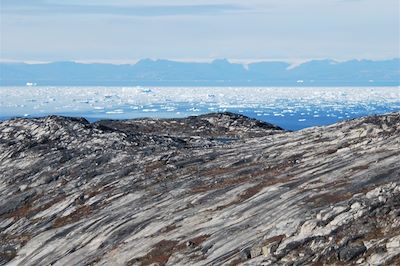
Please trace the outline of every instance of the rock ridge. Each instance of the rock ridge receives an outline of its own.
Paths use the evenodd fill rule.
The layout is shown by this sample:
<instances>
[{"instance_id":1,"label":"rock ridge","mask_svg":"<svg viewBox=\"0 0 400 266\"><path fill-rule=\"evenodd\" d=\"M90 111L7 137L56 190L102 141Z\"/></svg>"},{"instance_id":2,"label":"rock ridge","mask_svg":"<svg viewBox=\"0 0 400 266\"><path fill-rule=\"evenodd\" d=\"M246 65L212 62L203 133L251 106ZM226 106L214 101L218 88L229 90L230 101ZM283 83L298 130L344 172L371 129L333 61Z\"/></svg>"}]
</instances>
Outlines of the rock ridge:
<instances>
[{"instance_id":1,"label":"rock ridge","mask_svg":"<svg viewBox=\"0 0 400 266\"><path fill-rule=\"evenodd\" d=\"M142 119L89 123L86 119L54 116L31 119L18 118L0 122L0 265L269 265L317 265L348 264L371 265L400 265L400 113L366 117L341 122L333 125L290 132L275 126L232 113L216 113L181 119Z\"/></svg>"}]
</instances>

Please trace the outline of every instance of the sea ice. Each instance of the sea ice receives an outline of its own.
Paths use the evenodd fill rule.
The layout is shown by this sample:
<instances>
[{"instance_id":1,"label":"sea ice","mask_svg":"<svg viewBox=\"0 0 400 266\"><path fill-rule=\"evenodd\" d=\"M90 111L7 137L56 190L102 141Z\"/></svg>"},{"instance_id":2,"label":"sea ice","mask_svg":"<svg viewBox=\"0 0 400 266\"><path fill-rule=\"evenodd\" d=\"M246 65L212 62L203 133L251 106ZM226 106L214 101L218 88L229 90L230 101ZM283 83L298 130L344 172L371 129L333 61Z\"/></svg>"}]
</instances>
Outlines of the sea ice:
<instances>
[{"instance_id":1,"label":"sea ice","mask_svg":"<svg viewBox=\"0 0 400 266\"><path fill-rule=\"evenodd\" d=\"M306 125L300 122L307 121L307 126L329 124L345 118L359 117L364 115L400 111L400 87L322 88L284 88L262 87L258 88L240 87L204 87L200 88L168 87L161 88L125 87L36 87L0 87L0 119L6 119L11 117L29 115L33 117L54 114L74 116L82 116L92 120L112 118L133 118L147 116L151 113L151 117L179 117L210 112L224 111L239 112L245 115L268 121L290 129L299 129Z\"/></svg>"}]
</instances>

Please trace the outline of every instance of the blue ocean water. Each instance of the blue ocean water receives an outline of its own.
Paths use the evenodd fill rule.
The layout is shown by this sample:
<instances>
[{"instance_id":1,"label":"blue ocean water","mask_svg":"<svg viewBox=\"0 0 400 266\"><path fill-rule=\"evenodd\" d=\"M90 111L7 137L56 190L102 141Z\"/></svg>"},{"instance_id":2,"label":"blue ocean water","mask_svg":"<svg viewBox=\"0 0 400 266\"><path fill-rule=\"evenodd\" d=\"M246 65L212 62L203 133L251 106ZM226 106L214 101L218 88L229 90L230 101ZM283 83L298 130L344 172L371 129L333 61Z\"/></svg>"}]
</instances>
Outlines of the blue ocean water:
<instances>
[{"instance_id":1,"label":"blue ocean water","mask_svg":"<svg viewBox=\"0 0 400 266\"><path fill-rule=\"evenodd\" d=\"M213 112L219 112L230 111L275 124L289 130L297 130L309 127L332 124L339 121L369 115L400 111L400 87L352 87L326 88L316 87L312 88L252 87L199 87L195 88L175 87L102 87L0 87L0 120L16 117L37 117L53 114L71 116L84 117L90 121L94 121L102 119L128 119L144 117L167 118L183 117Z\"/></svg>"}]
</instances>

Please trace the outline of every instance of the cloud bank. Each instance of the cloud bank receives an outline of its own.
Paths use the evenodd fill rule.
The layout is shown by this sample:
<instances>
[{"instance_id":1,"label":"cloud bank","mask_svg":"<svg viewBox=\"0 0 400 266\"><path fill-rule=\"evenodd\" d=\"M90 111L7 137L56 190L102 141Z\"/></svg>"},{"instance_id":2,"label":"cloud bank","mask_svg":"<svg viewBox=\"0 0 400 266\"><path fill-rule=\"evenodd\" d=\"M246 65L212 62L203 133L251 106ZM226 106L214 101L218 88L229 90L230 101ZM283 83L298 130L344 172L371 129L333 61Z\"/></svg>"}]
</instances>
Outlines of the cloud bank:
<instances>
[{"instance_id":1,"label":"cloud bank","mask_svg":"<svg viewBox=\"0 0 400 266\"><path fill-rule=\"evenodd\" d=\"M268 1L254 0L245 1L231 0L195 0L190 2L181 0L164 1L160 0L145 1L109 0L66 1L56 0L1 0L0 60L33 61L55 61L64 60L118 62L133 62L141 58L164 58L185 60L223 58L242 60L278 59L292 61L299 61L316 58L334 58L340 60L358 58L381 59L399 57L399 41L400 37L399 0L317 0L272 0Z\"/></svg>"}]
</instances>

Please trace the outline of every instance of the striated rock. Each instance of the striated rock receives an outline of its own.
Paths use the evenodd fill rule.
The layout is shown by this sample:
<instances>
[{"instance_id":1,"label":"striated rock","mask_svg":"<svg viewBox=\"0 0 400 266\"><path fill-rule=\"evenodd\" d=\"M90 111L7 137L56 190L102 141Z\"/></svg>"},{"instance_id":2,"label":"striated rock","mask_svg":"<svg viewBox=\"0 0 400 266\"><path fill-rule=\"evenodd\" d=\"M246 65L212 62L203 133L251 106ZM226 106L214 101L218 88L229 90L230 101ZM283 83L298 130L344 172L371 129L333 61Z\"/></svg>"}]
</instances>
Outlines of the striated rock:
<instances>
[{"instance_id":1,"label":"striated rock","mask_svg":"<svg viewBox=\"0 0 400 266\"><path fill-rule=\"evenodd\" d=\"M231 113L221 113L181 119L140 119L121 121L101 121L92 124L83 119L52 116L34 119L14 119L0 122L0 265L221 265L225 264L260 265L360 264L373 265L400 265L400 113L354 119L325 127L317 127L295 132L288 132L272 125Z\"/></svg>"},{"instance_id":2,"label":"striated rock","mask_svg":"<svg viewBox=\"0 0 400 266\"><path fill-rule=\"evenodd\" d=\"M246 248L242 250L241 250L239 254L240 254L240 258L243 260L246 260L252 258L251 254L251 250L250 248Z\"/></svg>"},{"instance_id":3,"label":"striated rock","mask_svg":"<svg viewBox=\"0 0 400 266\"><path fill-rule=\"evenodd\" d=\"M253 258L257 257L261 255L262 255L262 247L261 247L258 245L254 246L253 246L250 251L250 257Z\"/></svg>"},{"instance_id":4,"label":"striated rock","mask_svg":"<svg viewBox=\"0 0 400 266\"><path fill-rule=\"evenodd\" d=\"M342 261L348 262L349 261L354 260L364 253L367 250L363 243L360 244L343 247L339 252L339 259Z\"/></svg>"},{"instance_id":5,"label":"striated rock","mask_svg":"<svg viewBox=\"0 0 400 266\"><path fill-rule=\"evenodd\" d=\"M282 234L281 236L277 236L270 238L269 239L265 241L265 245L262 248L262 254L266 257L273 257L282 240L284 237Z\"/></svg>"}]
</instances>

